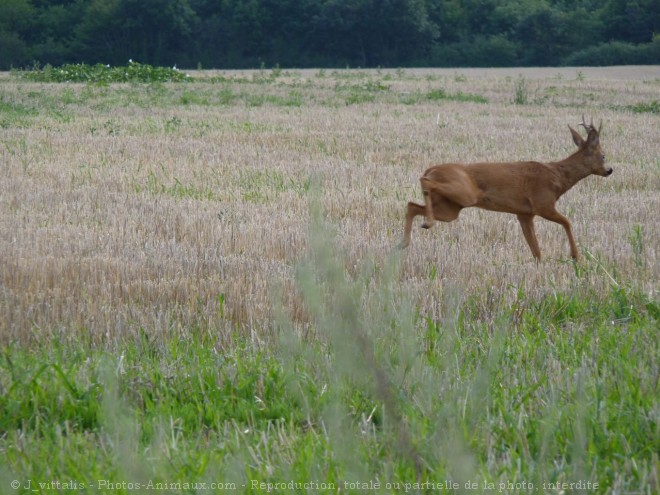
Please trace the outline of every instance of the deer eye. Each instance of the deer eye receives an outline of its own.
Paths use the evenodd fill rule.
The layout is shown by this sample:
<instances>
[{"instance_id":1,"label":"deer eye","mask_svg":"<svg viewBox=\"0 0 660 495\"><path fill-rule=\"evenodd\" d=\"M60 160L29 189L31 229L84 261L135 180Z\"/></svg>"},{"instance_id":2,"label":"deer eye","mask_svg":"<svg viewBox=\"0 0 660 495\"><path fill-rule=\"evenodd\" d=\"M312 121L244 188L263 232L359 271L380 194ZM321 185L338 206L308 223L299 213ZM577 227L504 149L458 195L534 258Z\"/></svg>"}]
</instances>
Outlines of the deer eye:
<instances>
[{"instance_id":1,"label":"deer eye","mask_svg":"<svg viewBox=\"0 0 660 495\"><path fill-rule=\"evenodd\" d=\"M605 155L604 153L600 153L602 154L600 155L602 160L605 161Z\"/></svg>"}]
</instances>

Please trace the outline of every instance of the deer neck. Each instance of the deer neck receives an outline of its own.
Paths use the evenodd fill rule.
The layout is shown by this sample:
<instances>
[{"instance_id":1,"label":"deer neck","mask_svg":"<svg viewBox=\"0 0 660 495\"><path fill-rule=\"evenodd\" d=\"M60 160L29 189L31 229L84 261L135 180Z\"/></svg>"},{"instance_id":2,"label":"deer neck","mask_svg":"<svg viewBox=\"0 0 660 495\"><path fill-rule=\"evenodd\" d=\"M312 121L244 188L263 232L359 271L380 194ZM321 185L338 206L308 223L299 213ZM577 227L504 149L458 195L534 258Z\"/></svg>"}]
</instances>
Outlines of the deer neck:
<instances>
[{"instance_id":1,"label":"deer neck","mask_svg":"<svg viewBox=\"0 0 660 495\"><path fill-rule=\"evenodd\" d=\"M559 176L562 189L562 194L570 189L578 182L591 174L590 170L584 165L582 151L577 151L572 155L565 159L558 162L554 162L553 165L557 171Z\"/></svg>"}]
</instances>

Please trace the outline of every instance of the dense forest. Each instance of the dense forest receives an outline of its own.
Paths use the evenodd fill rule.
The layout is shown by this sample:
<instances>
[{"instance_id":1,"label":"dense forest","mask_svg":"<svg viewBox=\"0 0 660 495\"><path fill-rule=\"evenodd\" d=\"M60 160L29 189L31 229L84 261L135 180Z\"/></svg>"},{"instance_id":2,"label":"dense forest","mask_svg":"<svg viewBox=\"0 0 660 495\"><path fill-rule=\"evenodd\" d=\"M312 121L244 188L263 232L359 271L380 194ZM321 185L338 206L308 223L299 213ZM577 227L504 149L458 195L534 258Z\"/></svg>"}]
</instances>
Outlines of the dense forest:
<instances>
[{"instance_id":1,"label":"dense forest","mask_svg":"<svg viewBox=\"0 0 660 495\"><path fill-rule=\"evenodd\" d=\"M321 67L510 66L660 64L660 1L656 0L0 0L0 69L82 62L121 65L132 59L144 63L185 68Z\"/></svg>"}]
</instances>

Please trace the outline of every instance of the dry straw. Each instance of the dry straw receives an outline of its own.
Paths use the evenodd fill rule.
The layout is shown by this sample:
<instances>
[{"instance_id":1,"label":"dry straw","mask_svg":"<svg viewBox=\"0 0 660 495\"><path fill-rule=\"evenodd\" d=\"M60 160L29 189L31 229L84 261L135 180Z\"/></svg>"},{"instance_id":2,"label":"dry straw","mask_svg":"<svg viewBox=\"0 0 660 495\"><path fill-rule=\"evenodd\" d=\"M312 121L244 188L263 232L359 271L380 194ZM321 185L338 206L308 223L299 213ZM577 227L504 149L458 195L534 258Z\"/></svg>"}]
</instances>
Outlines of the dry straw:
<instances>
[{"instance_id":1,"label":"dry straw","mask_svg":"<svg viewBox=\"0 0 660 495\"><path fill-rule=\"evenodd\" d=\"M632 105L657 97L658 79L638 80L635 74L566 69L537 76L525 71L530 90L526 106L511 103L518 71L344 71L318 76L314 71L288 72L266 85L240 72L185 85L95 87L18 82L5 75L1 79L3 110L0 119L0 333L1 341L86 337L111 346L141 330L155 336L188 335L193 331L213 335L220 345L229 345L234 327L256 342L266 341L273 326L272 286L288 288L285 297L295 321L306 324L299 297L292 291L295 268L308 244L309 197L316 194L324 213L337 230L349 273L370 259L382 267L401 238L406 201L421 198L417 178L428 165L448 161L561 159L574 150L566 124L576 125L582 112L604 122L601 144L615 172L610 179L588 178L568 193L557 207L572 220L578 243L586 256L578 275L569 261L567 242L560 226L537 220L537 231L547 259L538 266L532 259L513 215L464 210L458 222L438 225L431 231L413 230L414 244L403 256L397 282L423 315L442 319L448 312L447 293L461 301L473 297L486 314L494 304L512 305L522 285L531 298L581 285L604 295L615 278L657 297L660 195L657 114L631 112ZM440 100L424 97L439 88L452 97ZM461 101L461 94L482 96L488 102Z\"/></svg>"}]
</instances>

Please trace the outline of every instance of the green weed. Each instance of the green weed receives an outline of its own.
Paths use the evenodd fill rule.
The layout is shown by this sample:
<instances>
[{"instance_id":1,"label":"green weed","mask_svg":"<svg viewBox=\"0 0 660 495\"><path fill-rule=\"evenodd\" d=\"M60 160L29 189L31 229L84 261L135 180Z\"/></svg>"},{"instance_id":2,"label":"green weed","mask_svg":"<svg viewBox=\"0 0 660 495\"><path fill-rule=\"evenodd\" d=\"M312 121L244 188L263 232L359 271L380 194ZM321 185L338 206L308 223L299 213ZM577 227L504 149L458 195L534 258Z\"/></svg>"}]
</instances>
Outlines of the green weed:
<instances>
[{"instance_id":1,"label":"green weed","mask_svg":"<svg viewBox=\"0 0 660 495\"><path fill-rule=\"evenodd\" d=\"M526 105L529 101L529 94L528 81L523 76L519 76L516 80L514 86L514 92L513 103L520 105Z\"/></svg>"},{"instance_id":2,"label":"green weed","mask_svg":"<svg viewBox=\"0 0 660 495\"><path fill-rule=\"evenodd\" d=\"M192 80L190 76L174 68L156 67L146 64L142 64L129 60L128 66L113 67L101 64L89 65L84 63L78 64L67 64L59 67L45 66L44 68L24 71L13 72L23 79L35 82L47 82L66 83L75 82L100 84L105 83L122 83L131 82L142 83L165 82L183 82Z\"/></svg>"},{"instance_id":3,"label":"green weed","mask_svg":"<svg viewBox=\"0 0 660 495\"><path fill-rule=\"evenodd\" d=\"M529 298L521 287L515 308L502 307L493 314L485 314L477 302L450 290L445 299L446 314L442 319L422 318L398 288L396 256L383 268L367 262L352 275L348 273L332 227L315 212L310 249L297 270L296 283L311 321L311 334L302 336L280 306L275 343L260 349L236 336L231 347L223 347L218 334L193 331L188 339L164 335L155 340L142 333L113 349L104 350L75 339L29 349L15 343L4 349L0 361L1 482L62 479L108 483L199 484L219 479L246 494L253 483L314 482L332 494L345 484L380 479L385 493L396 493L409 486L447 479L460 485L475 483L486 493L515 480L539 487L581 481L599 485L595 492L603 492L623 479L629 490L655 489L652 475L660 438L651 413L657 406L657 321L645 310L644 297L618 288L603 300L586 292L556 293L540 299ZM635 468L617 462L623 456L634 461ZM637 317L620 319L632 307ZM218 296L219 312L223 312L224 296Z\"/></svg>"},{"instance_id":4,"label":"green weed","mask_svg":"<svg viewBox=\"0 0 660 495\"><path fill-rule=\"evenodd\" d=\"M241 171L239 181L241 185L241 191L242 199L254 203L268 203L284 192L291 191L302 197L310 190L312 183L311 175L305 178L299 178L287 177L279 171L265 170L254 170L247 172Z\"/></svg>"},{"instance_id":5,"label":"green weed","mask_svg":"<svg viewBox=\"0 0 660 495\"><path fill-rule=\"evenodd\" d=\"M388 86L377 80L376 81L369 79L364 82L357 84L347 84L339 83L335 85L335 92L340 95L342 95L346 105L351 105L375 102L377 94L389 91L389 86Z\"/></svg>"},{"instance_id":6,"label":"green weed","mask_svg":"<svg viewBox=\"0 0 660 495\"><path fill-rule=\"evenodd\" d=\"M426 99L431 101L446 100L463 102L484 103L488 103L488 99L480 95L460 92L449 93L442 89L436 89L428 92L425 97Z\"/></svg>"},{"instance_id":7,"label":"green weed","mask_svg":"<svg viewBox=\"0 0 660 495\"><path fill-rule=\"evenodd\" d=\"M213 200L217 197L211 188L188 184L183 184L178 178L174 177L172 181L167 182L158 174L151 169L147 174L146 183L142 184L133 178L133 188L136 193L140 193L145 191L153 195L165 195L180 199L209 200Z\"/></svg>"},{"instance_id":8,"label":"green weed","mask_svg":"<svg viewBox=\"0 0 660 495\"><path fill-rule=\"evenodd\" d=\"M634 256L635 264L641 269L644 265L644 257L643 259L644 252L643 229L641 225L637 223L632 229L632 231L628 238L630 242Z\"/></svg>"},{"instance_id":9,"label":"green weed","mask_svg":"<svg viewBox=\"0 0 660 495\"><path fill-rule=\"evenodd\" d=\"M660 100L652 100L654 101L638 103L637 104L628 106L627 108L635 113L647 113L660 114Z\"/></svg>"},{"instance_id":10,"label":"green weed","mask_svg":"<svg viewBox=\"0 0 660 495\"><path fill-rule=\"evenodd\" d=\"M0 128L21 127L26 126L33 118L40 113L35 108L7 100L4 96L0 96Z\"/></svg>"},{"instance_id":11,"label":"green weed","mask_svg":"<svg viewBox=\"0 0 660 495\"><path fill-rule=\"evenodd\" d=\"M291 91L285 96L269 94L250 94L245 96L247 106L254 107L259 107L265 105L269 105L287 107L297 107L301 106L303 102L302 95L297 91Z\"/></svg>"}]
</instances>

